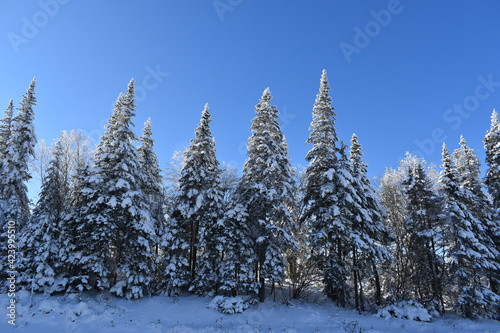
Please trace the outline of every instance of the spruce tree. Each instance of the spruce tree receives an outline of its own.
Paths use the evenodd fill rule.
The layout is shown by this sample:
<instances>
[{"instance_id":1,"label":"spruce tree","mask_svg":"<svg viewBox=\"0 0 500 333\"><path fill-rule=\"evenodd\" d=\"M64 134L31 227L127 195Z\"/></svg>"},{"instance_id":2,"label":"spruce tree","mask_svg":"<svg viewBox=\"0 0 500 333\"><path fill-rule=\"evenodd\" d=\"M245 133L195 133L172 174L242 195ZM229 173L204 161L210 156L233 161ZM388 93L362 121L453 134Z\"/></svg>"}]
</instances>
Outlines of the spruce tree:
<instances>
[{"instance_id":1,"label":"spruce tree","mask_svg":"<svg viewBox=\"0 0 500 333\"><path fill-rule=\"evenodd\" d=\"M408 215L406 221L409 240L409 245L407 256L410 280L409 284L411 297L424 305L428 309L444 312L443 303L442 281L443 275L442 262L438 256L439 246L438 242L442 228L441 214L442 210L442 200L433 189L433 185L427 177L422 163L417 163L412 167L407 168L407 177L403 182L408 200Z\"/></svg>"},{"instance_id":2,"label":"spruce tree","mask_svg":"<svg viewBox=\"0 0 500 333\"><path fill-rule=\"evenodd\" d=\"M223 194L221 188L219 163L216 157L215 143L210 128L211 117L208 104L206 104L202 113L199 125L195 130L195 137L184 153L184 161L179 180L179 190L177 195L175 209L172 214L164 244L167 254L167 279L170 285L168 289L170 294L178 294L184 287L201 294L210 293L216 291L219 278L219 272L221 256L221 226L219 222L223 214Z\"/></svg>"},{"instance_id":3,"label":"spruce tree","mask_svg":"<svg viewBox=\"0 0 500 333\"><path fill-rule=\"evenodd\" d=\"M463 189L465 194L464 202L474 217L478 222L475 234L481 244L487 247L488 251L493 253L493 258L488 258L489 264L489 269L483 273L485 278L490 282L488 288L498 291L498 287L500 280L500 266L499 262L500 250L498 244L498 239L500 239L500 226L498 220L497 213L494 208L494 203L492 203L483 190L484 186L482 179L480 177L480 162L476 155L475 150L468 147L466 140L462 136L459 141L460 146L452 155L459 178L460 185Z\"/></svg>"},{"instance_id":4,"label":"spruce tree","mask_svg":"<svg viewBox=\"0 0 500 333\"><path fill-rule=\"evenodd\" d=\"M237 193L237 201L245 206L248 215L247 219L256 249L256 279L259 285L259 295L260 301L264 302L266 280L271 282L272 287L283 280L286 263L285 253L295 245L291 232L292 221L289 208L293 192L293 181L288 154L288 148L278 122L278 111L276 107L270 104L272 97L268 87L264 92L255 110L256 116L252 121L252 134L248 140L247 149L247 159L243 167L243 173Z\"/></svg>"},{"instance_id":5,"label":"spruce tree","mask_svg":"<svg viewBox=\"0 0 500 333\"><path fill-rule=\"evenodd\" d=\"M0 121L0 162L6 157L6 153L12 130L12 123L13 113L14 109L13 100L11 99L7 108L5 112L5 116Z\"/></svg>"},{"instance_id":6,"label":"spruce tree","mask_svg":"<svg viewBox=\"0 0 500 333\"><path fill-rule=\"evenodd\" d=\"M323 280L325 287L325 293L340 306L345 306L347 298L346 289L347 272L343 260L348 246L346 242L348 229L344 223L349 216L342 215L340 204L343 199L338 191L339 187L345 179L345 175L340 168L338 156L340 149L335 128L335 115L329 90L327 74L324 69L320 81L320 88L313 109L313 119L310 126L310 134L306 143L312 143L314 147L306 154L306 159L309 163L305 175L304 203L305 209L303 219L310 227L310 235L309 240L314 257L323 273Z\"/></svg>"},{"instance_id":7,"label":"spruce tree","mask_svg":"<svg viewBox=\"0 0 500 333\"><path fill-rule=\"evenodd\" d=\"M491 125L483 141L486 152L486 162L488 166L484 182L487 187L489 193L493 204L493 210L492 223L496 226L496 230L491 235L496 251L500 252L500 124L496 110L494 109L491 116ZM500 296L500 272L497 271L496 274L492 274L491 281L492 290ZM497 258L496 263L500 265L500 259Z\"/></svg>"},{"instance_id":8,"label":"spruce tree","mask_svg":"<svg viewBox=\"0 0 500 333\"><path fill-rule=\"evenodd\" d=\"M94 276L98 289L106 289L110 287L112 292L127 298L138 298L150 293L151 272L154 266L154 236L153 223L148 204L148 200L143 190L144 182L139 162L137 148L132 144L136 137L132 130L132 119L135 115L134 90L134 80L130 80L126 93L119 96L98 147L94 160L95 165L89 169L89 175L86 182L90 186L82 189L85 204L77 214L81 224L78 228L82 231L77 235L77 243L80 251L78 255L82 272Z\"/></svg>"},{"instance_id":9,"label":"spruce tree","mask_svg":"<svg viewBox=\"0 0 500 333\"><path fill-rule=\"evenodd\" d=\"M91 209L97 201L96 190L92 189L96 185L90 175L92 170L90 165L84 165L77 169L74 178L73 194L69 203L68 209L61 222L61 233L65 235L62 244L61 253L61 259L68 277L68 285L67 292L80 292L94 288L101 290L109 290L109 272L108 264L111 260L106 257L102 261L102 256L110 251L103 251L102 247L109 248L109 241L105 236L111 232L108 224L101 223L97 224L93 223L94 214Z\"/></svg>"},{"instance_id":10,"label":"spruce tree","mask_svg":"<svg viewBox=\"0 0 500 333\"><path fill-rule=\"evenodd\" d=\"M13 108L12 101L10 102L6 112L6 115L2 122L0 152L0 257L2 260L0 278L3 278L6 274L7 262L7 229L8 224L14 227L17 237L20 237L24 228L28 223L30 215L30 204L28 196L28 191L26 183L31 177L29 171L29 164L34 155L34 151L36 140L34 125L34 112L33 108L36 104L35 89L36 79L33 79L21 101L17 115L12 118Z\"/></svg>"},{"instance_id":11,"label":"spruce tree","mask_svg":"<svg viewBox=\"0 0 500 333\"><path fill-rule=\"evenodd\" d=\"M159 257L163 255L160 250L161 236L165 230L166 224L164 206L164 200L163 179L156 152L154 150L154 141L152 137L152 123L149 117L144 125L142 134L139 140L141 144L138 148L138 158L142 172L144 182L142 185L143 191L146 196L151 216L153 221L154 239L155 248L154 250L155 258L154 289L160 288L161 280L164 280L162 260Z\"/></svg>"},{"instance_id":12,"label":"spruce tree","mask_svg":"<svg viewBox=\"0 0 500 333\"><path fill-rule=\"evenodd\" d=\"M259 286L255 280L256 250L255 242L252 236L252 232L251 227L248 222L250 218L245 204L239 203L234 199L229 203L223 218L222 249L223 258L220 268L220 286L219 290L223 293L235 296L239 294L251 294L257 292Z\"/></svg>"},{"instance_id":13,"label":"spruce tree","mask_svg":"<svg viewBox=\"0 0 500 333\"><path fill-rule=\"evenodd\" d=\"M493 110L491 117L491 124L490 128L487 132L483 141L486 152L486 161L488 168L486 172L485 183L492 198L496 210L500 210L500 124L497 111Z\"/></svg>"},{"instance_id":14,"label":"spruce tree","mask_svg":"<svg viewBox=\"0 0 500 333\"><path fill-rule=\"evenodd\" d=\"M53 152L53 159L50 163L47 171L47 175L43 181L38 201L29 222L23 230L23 234L19 242L19 249L23 254L22 259L21 271L23 283L26 283L28 288L34 291L42 291L46 293L58 292L65 289L66 282L64 278L63 264L59 255L64 235L60 231L60 224L64 208L64 190L61 175L61 166L62 148L60 142L57 142Z\"/></svg>"},{"instance_id":15,"label":"spruce tree","mask_svg":"<svg viewBox=\"0 0 500 333\"><path fill-rule=\"evenodd\" d=\"M447 278L447 295L459 312L466 317L473 318L488 316L494 311L495 304L499 302L500 298L488 288L485 278L487 272L491 267L491 260L496 256L482 241L484 231L480 220L473 214L468 205L471 195L461 182L460 177L447 148L443 144L442 161L442 172L440 178L441 190L444 195L444 243Z\"/></svg>"},{"instance_id":16,"label":"spruce tree","mask_svg":"<svg viewBox=\"0 0 500 333\"><path fill-rule=\"evenodd\" d=\"M191 289L200 294L217 292L221 265L223 245L222 220L224 212L224 195L221 185L221 172L216 155L215 143L210 128L211 116L207 103L203 111L199 126L196 130L196 137L188 151L190 156L186 158L186 166L192 163L192 159L196 159L190 172L195 172L193 176L198 177L197 181L199 190L195 202L197 208L196 219L199 223L199 231L197 248L201 255L194 264L195 268Z\"/></svg>"},{"instance_id":17,"label":"spruce tree","mask_svg":"<svg viewBox=\"0 0 500 333\"><path fill-rule=\"evenodd\" d=\"M363 303L363 278L370 279L373 283L375 291L375 303L381 306L382 298L382 294L379 270L382 262L386 261L390 257L386 248L390 240L390 235L384 220L385 218L385 212L373 188L367 175L367 165L361 159L363 155L357 136L354 133L351 139L350 158L351 171L353 179L353 183L356 193L356 204L354 207L354 216L352 229L353 235L353 254L354 282L355 294L359 297L355 297L355 305L360 310L364 310ZM359 292L357 286L359 283Z\"/></svg>"},{"instance_id":18,"label":"spruce tree","mask_svg":"<svg viewBox=\"0 0 500 333\"><path fill-rule=\"evenodd\" d=\"M4 160L6 156L8 144L11 136L12 120L14 107L13 104L13 100L11 99L7 108L5 112L5 116L0 121L0 173L2 171ZM1 259L0 268L0 277L5 282L7 276L5 276L8 267L7 258L7 245L8 229L7 225L8 221L5 219L3 211L4 210L3 203L2 205L3 199L0 203L0 261Z\"/></svg>"},{"instance_id":19,"label":"spruce tree","mask_svg":"<svg viewBox=\"0 0 500 333\"><path fill-rule=\"evenodd\" d=\"M36 104L35 89L36 79L33 79L30 84L20 104L17 115L12 119L11 134L6 145L5 155L1 161L0 172L0 207L3 213L3 218L5 221L14 220L18 228L22 228L28 221L30 214L26 183L31 177L29 171L29 162L34 156L34 150L36 142L36 138L34 128L34 112L33 108Z\"/></svg>"},{"instance_id":20,"label":"spruce tree","mask_svg":"<svg viewBox=\"0 0 500 333\"><path fill-rule=\"evenodd\" d=\"M467 204L469 209L480 222L484 231L482 236L484 244L489 247L492 252L500 254L496 240L498 240L500 235L500 225L498 221L496 212L490 199L485 193L484 188L484 184L480 176L480 163L477 157L474 149L469 148L465 139L462 136L459 143L460 147L453 152L453 157L461 185L465 189L468 194ZM491 274L497 274L498 279L498 272L494 271Z\"/></svg>"}]
</instances>

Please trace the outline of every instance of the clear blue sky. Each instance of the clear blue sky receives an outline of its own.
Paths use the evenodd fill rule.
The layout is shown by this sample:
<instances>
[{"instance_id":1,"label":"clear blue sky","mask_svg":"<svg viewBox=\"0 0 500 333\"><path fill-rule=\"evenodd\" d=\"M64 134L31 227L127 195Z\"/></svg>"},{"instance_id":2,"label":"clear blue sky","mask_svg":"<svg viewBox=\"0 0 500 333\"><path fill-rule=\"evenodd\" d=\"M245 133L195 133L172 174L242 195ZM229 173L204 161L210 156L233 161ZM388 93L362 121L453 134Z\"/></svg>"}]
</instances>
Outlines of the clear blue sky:
<instances>
[{"instance_id":1,"label":"clear blue sky","mask_svg":"<svg viewBox=\"0 0 500 333\"><path fill-rule=\"evenodd\" d=\"M0 6L0 108L4 111L11 97L17 104L33 76L37 77L36 129L38 138L51 142L63 130L82 129L97 142L120 91L124 91L130 78L136 78L138 88L136 131L139 135L143 124L148 117L152 118L156 148L162 168L166 166L173 152L189 144L205 103L209 102L213 116L212 129L216 140L219 159L241 168L246 156L245 145L256 105L264 89L269 86L274 97L273 102L282 113L282 129L287 138L293 163L306 164L304 157L310 146L305 144L322 68L327 69L337 118L337 130L340 138L348 142L353 132L359 136L371 176L382 175L386 167L395 167L406 151L419 151L426 160L440 164L441 142L445 139L451 149L455 149L462 133L484 162L482 140L489 125L492 108L500 109L500 2L494 0L484 1L359 1L171 0L108 0L104 1L50 0L31 1L1 0Z\"/></svg>"}]
</instances>

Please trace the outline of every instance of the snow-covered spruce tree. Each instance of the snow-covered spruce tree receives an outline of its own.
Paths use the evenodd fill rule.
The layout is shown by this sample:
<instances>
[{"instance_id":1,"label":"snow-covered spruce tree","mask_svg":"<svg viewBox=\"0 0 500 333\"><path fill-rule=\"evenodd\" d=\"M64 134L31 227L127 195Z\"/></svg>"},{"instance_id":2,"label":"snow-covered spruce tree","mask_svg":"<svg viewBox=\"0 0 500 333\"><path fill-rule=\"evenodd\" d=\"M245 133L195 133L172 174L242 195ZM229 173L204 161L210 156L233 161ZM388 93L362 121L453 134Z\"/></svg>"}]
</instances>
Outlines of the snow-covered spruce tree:
<instances>
[{"instance_id":1,"label":"snow-covered spruce tree","mask_svg":"<svg viewBox=\"0 0 500 333\"><path fill-rule=\"evenodd\" d=\"M408 245L407 259L409 275L408 285L411 299L415 299L430 310L434 310L440 313L444 312L442 287L443 271L443 262L438 255L440 235L442 231L442 200L436 192L433 185L427 176L423 163L417 163L412 167L408 167L406 178L403 182L408 202L407 210L408 214L406 221L409 240Z\"/></svg>"},{"instance_id":2,"label":"snow-covered spruce tree","mask_svg":"<svg viewBox=\"0 0 500 333\"><path fill-rule=\"evenodd\" d=\"M160 259L163 254L160 250L161 236L165 230L166 224L164 206L164 198L163 179L156 152L154 150L154 141L152 137L152 123L149 117L144 124L142 135L138 140L142 143L138 148L138 156L143 176L144 184L142 185L143 191L147 198L150 211L153 222L154 238L155 250L154 248L155 258L155 263L154 284L153 289L158 289L160 284L162 284L161 280L164 280L164 268Z\"/></svg>"},{"instance_id":3,"label":"snow-covered spruce tree","mask_svg":"<svg viewBox=\"0 0 500 333\"><path fill-rule=\"evenodd\" d=\"M490 235L495 245L496 251L500 252L500 171L500 124L498 114L494 108L491 117L491 124L490 128L487 132L483 141L486 152L486 162L488 167L486 171L486 175L484 181L490 195L493 206L493 216L492 221L496 226L496 231L494 234ZM497 273L492 275L490 282L492 290L497 294L500 295L500 272L497 271ZM500 266L500 260L498 256L496 261Z\"/></svg>"},{"instance_id":4,"label":"snow-covered spruce tree","mask_svg":"<svg viewBox=\"0 0 500 333\"><path fill-rule=\"evenodd\" d=\"M6 157L6 153L11 134L13 112L14 108L13 104L13 100L10 100L9 104L5 112L5 116L0 121L0 172L2 167L4 158ZM7 276L3 276L7 270L8 265L7 260L7 241L8 237L7 232L7 221L3 215L3 206L0 205L0 273L0 277L2 281L6 281Z\"/></svg>"},{"instance_id":5,"label":"snow-covered spruce tree","mask_svg":"<svg viewBox=\"0 0 500 333\"><path fill-rule=\"evenodd\" d=\"M446 273L448 277L446 281L446 293L451 302L450 307L455 307L464 317L473 318L490 316L495 313L494 307L500 300L498 296L490 290L484 277L491 267L491 261L495 256L482 241L481 236L484 231L481 225L481 221L477 219L467 205L470 195L467 189L461 185L459 174L451 158L447 147L443 144L442 161L442 172L440 178L441 190L444 196L444 230L443 235L445 247L444 255L446 266Z\"/></svg>"},{"instance_id":6,"label":"snow-covered spruce tree","mask_svg":"<svg viewBox=\"0 0 500 333\"><path fill-rule=\"evenodd\" d=\"M103 263L104 261L99 259L99 254L102 249L98 246L104 246L109 249L109 243L105 235L111 231L108 224L95 225L91 222L95 216L91 211L93 204L97 201L96 192L91 188L95 185L90 177L91 170L90 165L84 165L77 169L73 181L74 185L68 205L67 210L63 215L60 226L60 231L63 236L60 253L61 263L68 278L68 282L66 292L80 292L94 288L106 291L109 287L109 269ZM111 262L108 257L105 262ZM100 251L94 254L94 251Z\"/></svg>"},{"instance_id":7,"label":"snow-covered spruce tree","mask_svg":"<svg viewBox=\"0 0 500 333\"><path fill-rule=\"evenodd\" d=\"M221 226L217 223L223 216L223 195L220 185L220 170L216 155L215 143L210 129L211 115L207 104L202 112L200 123L195 131L195 137L184 153L184 161L179 180L179 189L176 201L176 207L172 214L164 243L167 254L167 262L166 273L169 286L168 290L170 294L176 294L188 287L199 294L204 294L216 291L219 274L221 244L220 233ZM201 253L201 257L197 256Z\"/></svg>"},{"instance_id":8,"label":"snow-covered spruce tree","mask_svg":"<svg viewBox=\"0 0 500 333\"><path fill-rule=\"evenodd\" d=\"M176 207L169 216L166 223L166 227L161 240L161 247L164 253L164 264L165 270L164 275L166 280L163 286L166 290L167 295L172 296L176 296L180 294L189 287L190 279L190 271L189 252L190 246L189 242L190 236L190 231L187 224L181 224L182 216Z\"/></svg>"},{"instance_id":9,"label":"snow-covered spruce tree","mask_svg":"<svg viewBox=\"0 0 500 333\"><path fill-rule=\"evenodd\" d=\"M222 257L223 244L222 221L225 207L223 190L221 184L221 172L216 155L216 146L210 129L211 115L207 104L203 110L199 126L196 130L196 136L188 150L191 156L186 158L186 167L193 163L190 173L195 173L191 176L198 177L198 193L194 195L197 219L199 223L198 243L196 247L201 254L193 263L194 273L194 279L190 288L200 294L217 292L220 275L220 269Z\"/></svg>"},{"instance_id":10,"label":"snow-covered spruce tree","mask_svg":"<svg viewBox=\"0 0 500 333\"><path fill-rule=\"evenodd\" d=\"M327 72L323 70L320 83L320 88L313 109L313 119L310 126L310 134L306 143L312 143L314 147L306 154L306 159L309 163L305 175L304 201L305 209L303 220L310 226L310 235L309 239L312 253L324 275L325 294L340 306L346 306L347 298L346 292L347 288L346 283L348 274L343 260L347 251L350 250L348 243L348 227L345 223L348 216L342 216L340 204L344 200L338 190L344 181L347 173L340 169L339 160L339 144L335 128L335 115L329 91Z\"/></svg>"},{"instance_id":11,"label":"snow-covered spruce tree","mask_svg":"<svg viewBox=\"0 0 500 333\"><path fill-rule=\"evenodd\" d=\"M94 166L89 169L89 174L85 182L89 185L80 191L84 198L85 206L81 207L77 219L80 219L76 243L79 251L74 257L79 258L79 264L82 271L95 278L97 288L106 290L110 287L112 292L127 298L139 298L150 292L151 273L154 267L154 235L153 224L147 197L142 188L144 182L139 162L137 148L132 144L136 138L132 130L132 118L135 114L134 93L134 80L131 80L125 94L120 94L97 149L94 159Z\"/></svg>"},{"instance_id":12,"label":"snow-covered spruce tree","mask_svg":"<svg viewBox=\"0 0 500 333\"><path fill-rule=\"evenodd\" d=\"M61 164L62 150L61 143L57 142L53 151L53 158L49 165L46 176L43 181L38 201L29 222L23 230L22 236L19 240L19 252L23 253L20 271L22 283L29 289L33 291L40 291L47 293L57 292L65 289L66 282L64 278L64 265L59 255L61 246L64 242L59 227L64 209L64 199L65 191L63 187L61 173Z\"/></svg>"},{"instance_id":13,"label":"snow-covered spruce tree","mask_svg":"<svg viewBox=\"0 0 500 333\"><path fill-rule=\"evenodd\" d=\"M500 210L500 124L498 114L494 109L491 116L491 124L490 128L487 132L483 141L486 152L486 162L488 166L485 179L485 183L492 198L495 209Z\"/></svg>"},{"instance_id":14,"label":"snow-covered spruce tree","mask_svg":"<svg viewBox=\"0 0 500 333\"><path fill-rule=\"evenodd\" d=\"M384 220L385 218L385 212L373 188L367 175L367 165L363 162L361 158L363 154L356 133L351 137L350 158L350 162L353 185L356 192L355 203L353 207L354 218L352 222L352 248L353 276L355 296L355 305L358 310L364 310L363 301L363 294L365 293L363 289L363 280L365 279L371 282L375 291L373 297L374 301L377 305L381 305L382 299L382 294L379 270L380 270L380 264L389 259L389 254L386 248L390 240L390 235Z\"/></svg>"},{"instance_id":15,"label":"snow-covered spruce tree","mask_svg":"<svg viewBox=\"0 0 500 333\"><path fill-rule=\"evenodd\" d=\"M271 287L283 280L286 263L285 253L296 244L291 235L292 219L289 208L293 197L293 181L288 154L288 148L278 122L278 111L276 106L269 104L272 98L270 89L266 88L255 110L256 114L251 126L252 134L248 140L247 149L247 159L243 167L242 177L236 195L236 200L244 206L248 215L247 220L256 250L256 265L255 270L259 288L259 298L262 303L265 299L265 290L266 280L271 282Z\"/></svg>"},{"instance_id":16,"label":"snow-covered spruce tree","mask_svg":"<svg viewBox=\"0 0 500 333\"><path fill-rule=\"evenodd\" d=\"M228 205L222 221L223 225L222 241L223 247L223 258L220 268L220 286L219 290L223 293L235 296L239 294L251 294L257 291L258 286L255 280L255 270L256 258L255 243L252 237L251 228L248 222L250 218L245 205L233 199Z\"/></svg>"},{"instance_id":17,"label":"snow-covered spruce tree","mask_svg":"<svg viewBox=\"0 0 500 333\"><path fill-rule=\"evenodd\" d=\"M26 183L31 177L29 171L29 161L33 158L36 141L34 126L34 112L33 108L36 104L35 89L36 79L34 78L31 82L20 104L17 115L12 120L10 136L7 142L5 154L1 160L0 171L0 207L4 220L1 224L3 227L7 221L14 220L19 231L28 221L30 214Z\"/></svg>"},{"instance_id":18,"label":"snow-covered spruce tree","mask_svg":"<svg viewBox=\"0 0 500 333\"><path fill-rule=\"evenodd\" d=\"M498 242L500 238L500 226L497 213L492 202L483 191L484 185L480 177L480 162L476 155L475 150L468 147L465 139L461 137L459 142L460 146L452 155L459 178L459 181L466 194L465 203L472 214L479 222L476 236L482 244L484 244L494 256L490 261L490 268L484 273L486 278L489 280L491 289L497 289L500 279L500 267L499 260L500 254Z\"/></svg>"},{"instance_id":19,"label":"snow-covered spruce tree","mask_svg":"<svg viewBox=\"0 0 500 333\"><path fill-rule=\"evenodd\" d=\"M0 161L5 158L9 140L11 136L12 128L12 123L13 113L14 109L13 100L11 99L7 108L5 112L5 116L0 121Z\"/></svg>"},{"instance_id":20,"label":"snow-covered spruce tree","mask_svg":"<svg viewBox=\"0 0 500 333\"><path fill-rule=\"evenodd\" d=\"M484 191L485 187L480 175L480 162L476 155L475 150L468 147L465 140L462 136L459 143L460 147L453 152L453 157L461 185L465 189L470 193L469 200L467 204L469 208L476 218L481 221L484 231L484 244L489 247L492 252L500 254L496 241L500 235L500 226L496 212L490 199Z\"/></svg>"}]
</instances>

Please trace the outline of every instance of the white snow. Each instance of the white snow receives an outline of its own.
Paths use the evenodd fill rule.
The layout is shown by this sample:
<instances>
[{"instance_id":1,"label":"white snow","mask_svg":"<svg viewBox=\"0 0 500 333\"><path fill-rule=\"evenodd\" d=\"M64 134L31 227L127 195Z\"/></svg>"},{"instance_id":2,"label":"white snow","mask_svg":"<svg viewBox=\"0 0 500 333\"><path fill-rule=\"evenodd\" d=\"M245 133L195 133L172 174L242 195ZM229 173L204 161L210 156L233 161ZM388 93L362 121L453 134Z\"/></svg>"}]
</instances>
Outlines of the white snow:
<instances>
[{"instance_id":1,"label":"white snow","mask_svg":"<svg viewBox=\"0 0 500 333\"><path fill-rule=\"evenodd\" d=\"M107 332L140 333L159 332L303 332L362 332L366 333L399 332L438 332L442 333L453 332L500 332L500 323L488 320L469 321L452 315L426 322L390 317L382 318L372 314L361 315L354 311L336 308L330 301L321 301L317 303L308 303L297 301L288 302L288 305L273 302L271 298L262 304L247 305L241 298L219 298L215 300L193 296L174 298L162 296L148 297L132 301L114 297L108 293L95 295L85 294L48 297L40 294L30 297L29 292L17 292L18 299L16 306L17 313L16 327L8 323L7 308L10 299L7 294L0 294L0 308L5 313L0 321L0 332L35 332L39 333L66 332L89 332L96 333ZM235 314L225 314L216 309L209 308L209 304L224 302L224 309L234 305ZM419 309L412 309L409 313L412 317Z\"/></svg>"}]
</instances>

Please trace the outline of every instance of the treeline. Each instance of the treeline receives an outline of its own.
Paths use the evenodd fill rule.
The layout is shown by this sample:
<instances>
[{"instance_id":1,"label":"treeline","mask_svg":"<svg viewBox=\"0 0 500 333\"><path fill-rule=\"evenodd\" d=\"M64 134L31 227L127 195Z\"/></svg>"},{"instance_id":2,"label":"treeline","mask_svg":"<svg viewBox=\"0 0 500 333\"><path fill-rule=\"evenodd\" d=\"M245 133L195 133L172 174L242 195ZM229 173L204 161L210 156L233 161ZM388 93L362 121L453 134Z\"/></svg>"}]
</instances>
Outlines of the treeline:
<instances>
[{"instance_id":1,"label":"treeline","mask_svg":"<svg viewBox=\"0 0 500 333\"><path fill-rule=\"evenodd\" d=\"M280 129L278 109L271 103L271 91L266 89L256 107L247 146L247 158L240 176L234 169L221 167L216 157L216 145L210 129L211 117L208 105L204 107L194 138L183 154L180 169L165 176L159 165L154 146L151 120L146 121L141 137L135 136L132 120L135 116L134 81L119 95L100 142L93 152L87 139L79 132L64 132L47 154L35 154L36 140L34 129L35 79L31 83L15 115L11 100L0 124L0 204L2 281L7 282L8 261L7 232L9 220L17 223L15 268L19 287L46 294L80 292L91 290L106 291L130 299L156 294L175 296L188 292L203 295L254 295L264 302L267 292L276 295L278 289L287 289L293 298L300 298L318 286L338 305L364 311L403 301L416 301L435 314L453 311L470 318L499 318L500 290L500 217L500 126L497 113L493 111L491 125L484 139L488 169L484 180L480 175L480 161L462 137L459 148L451 154L444 144L441 171L429 167L423 159L408 154L396 170L388 169L376 190L371 186L358 137L353 134L349 147L337 137L335 119L326 71L323 71L313 110L308 143L313 146L306 156L309 165L303 170L291 167L286 140ZM26 184L33 170L40 174L42 182L38 203L30 210Z\"/></svg>"}]
</instances>

